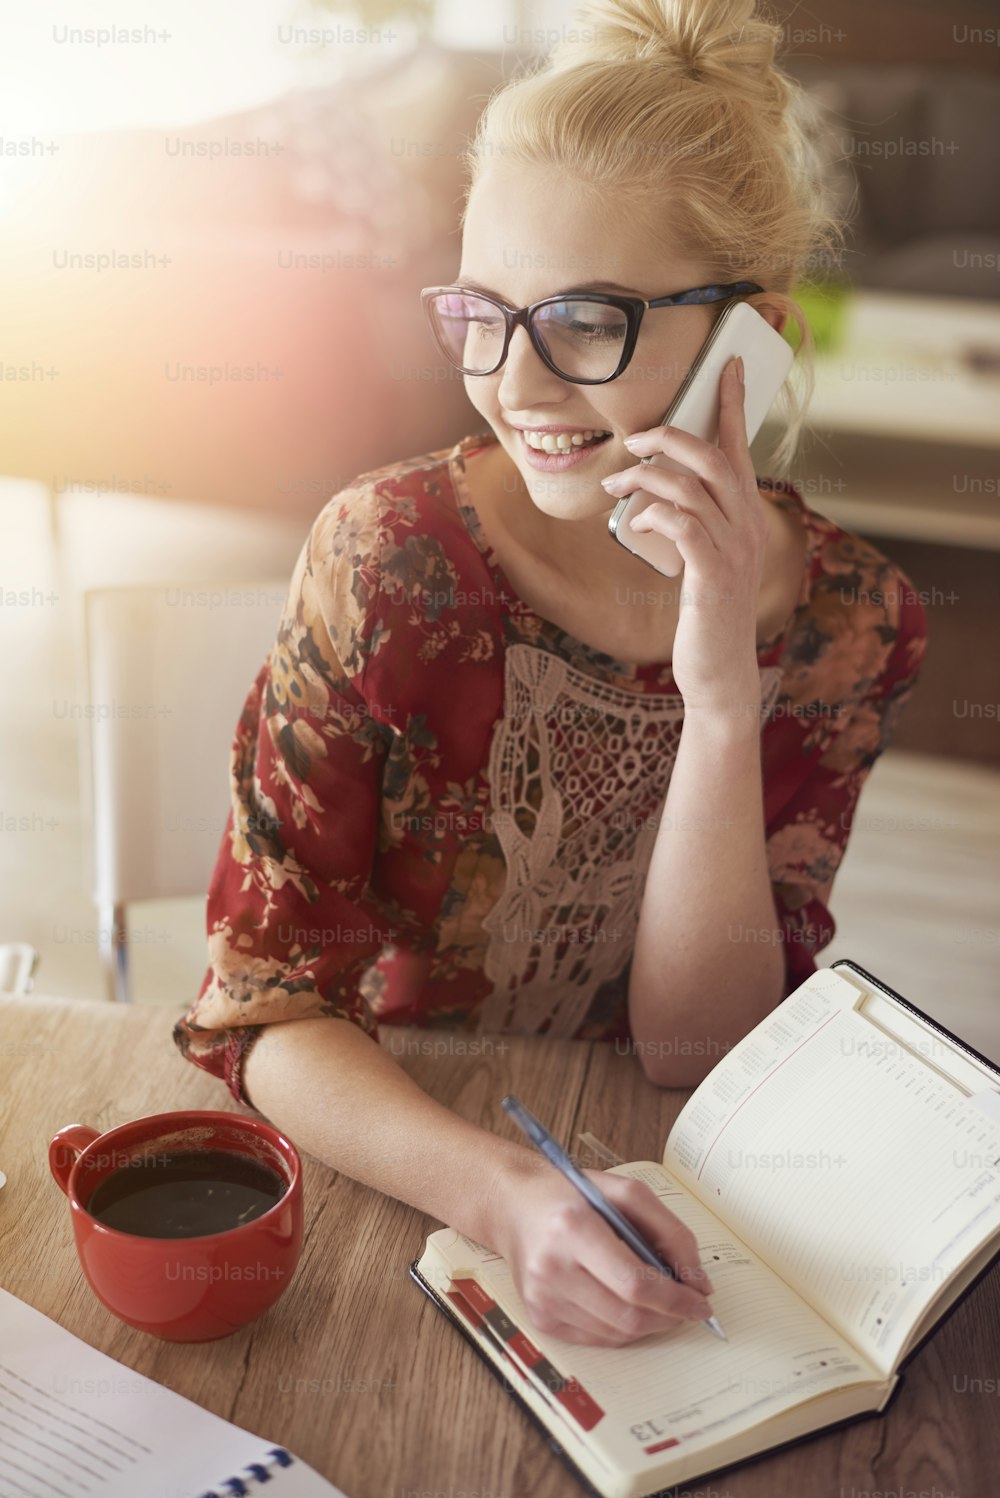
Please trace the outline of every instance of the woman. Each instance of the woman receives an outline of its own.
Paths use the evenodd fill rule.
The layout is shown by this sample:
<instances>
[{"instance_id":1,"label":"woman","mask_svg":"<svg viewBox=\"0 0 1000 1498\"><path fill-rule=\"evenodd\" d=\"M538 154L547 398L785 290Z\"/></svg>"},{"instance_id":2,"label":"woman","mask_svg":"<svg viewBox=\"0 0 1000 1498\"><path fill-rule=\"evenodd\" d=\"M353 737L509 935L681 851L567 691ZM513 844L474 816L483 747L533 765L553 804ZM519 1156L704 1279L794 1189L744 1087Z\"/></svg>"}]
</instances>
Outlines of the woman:
<instances>
[{"instance_id":1,"label":"woman","mask_svg":"<svg viewBox=\"0 0 1000 1498\"><path fill-rule=\"evenodd\" d=\"M566 1182L529 1150L464 1122L425 1095L374 1040L379 1022L611 1039L633 1048L654 1083L689 1086L808 975L834 930L827 906L861 787L917 678L926 623L905 578L874 549L808 509L794 488L756 480L745 440L742 373L732 364L722 378L719 448L657 424L724 305L741 294L779 329L799 313L788 291L838 229L823 212L795 92L772 63L778 28L753 17L751 0L593 0L574 39L490 101L474 143L457 289L425 295L432 326L490 432L360 477L317 516L295 570L278 640L248 696L233 748L231 817L208 898L210 966L201 993L174 1031L182 1051L330 1165L416 1206L504 1254L535 1326L571 1341L614 1346L712 1312L694 1238L644 1184L600 1176L604 1189L676 1266L678 1282L649 1274ZM638 484L637 459L655 451L680 460L691 474L644 469L641 487L654 498L641 519L676 543L684 569L664 579L608 536L610 509ZM798 419L793 408L780 456L793 451ZM640 319L631 358L623 335L627 318ZM579 299L590 292L664 305Z\"/></svg>"}]
</instances>

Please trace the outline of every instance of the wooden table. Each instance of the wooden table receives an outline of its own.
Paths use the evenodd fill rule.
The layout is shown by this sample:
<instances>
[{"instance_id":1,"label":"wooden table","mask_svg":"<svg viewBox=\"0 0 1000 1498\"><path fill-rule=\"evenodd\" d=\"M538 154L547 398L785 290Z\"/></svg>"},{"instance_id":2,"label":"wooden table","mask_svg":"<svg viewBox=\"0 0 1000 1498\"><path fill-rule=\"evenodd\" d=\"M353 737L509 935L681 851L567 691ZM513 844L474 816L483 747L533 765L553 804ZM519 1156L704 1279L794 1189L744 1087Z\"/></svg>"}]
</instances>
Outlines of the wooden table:
<instances>
[{"instance_id":1,"label":"wooden table","mask_svg":"<svg viewBox=\"0 0 1000 1498\"><path fill-rule=\"evenodd\" d=\"M354 1498L526 1498L579 1498L580 1486L472 1351L408 1277L408 1266L438 1222L309 1159L305 1159L306 1234L301 1264L285 1295L257 1323L213 1344L177 1345L134 1331L104 1311L84 1280L74 1249L68 1206L46 1167L47 1141L58 1128L75 1121L106 1130L140 1115L176 1108L237 1108L223 1086L183 1061L172 1045L172 1008L0 996L0 1164L9 1180L0 1194L0 1284L100 1350L252 1432L283 1443ZM1000 1276L988 1275L911 1363L890 1412L693 1486L691 1493L729 1498L844 1498L884 1490L979 1498L995 1491L997 1402L996 1382L1000 1367ZM590 1130L625 1159L660 1158L665 1137L687 1094L657 1090L643 1078L636 1060L602 1044L491 1036L492 1055L421 1054L442 1032L386 1030L400 1065L425 1089L471 1122L516 1136L497 1103L508 1090L552 1120L556 1136L579 1152L577 1131ZM400 1054L403 1034L414 1053Z\"/></svg>"}]
</instances>

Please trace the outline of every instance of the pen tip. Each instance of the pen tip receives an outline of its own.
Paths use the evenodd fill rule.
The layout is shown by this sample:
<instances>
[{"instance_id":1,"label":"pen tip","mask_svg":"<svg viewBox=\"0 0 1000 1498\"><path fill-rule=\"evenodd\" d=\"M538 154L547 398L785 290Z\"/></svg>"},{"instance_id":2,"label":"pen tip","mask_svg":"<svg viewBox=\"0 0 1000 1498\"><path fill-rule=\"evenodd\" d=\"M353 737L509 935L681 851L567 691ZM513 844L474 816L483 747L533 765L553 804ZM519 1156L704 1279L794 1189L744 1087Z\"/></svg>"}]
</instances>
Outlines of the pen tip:
<instances>
[{"instance_id":1,"label":"pen tip","mask_svg":"<svg viewBox=\"0 0 1000 1498\"><path fill-rule=\"evenodd\" d=\"M712 1316L705 1321L705 1325L717 1336L723 1340L728 1340L726 1335L716 1317Z\"/></svg>"}]
</instances>

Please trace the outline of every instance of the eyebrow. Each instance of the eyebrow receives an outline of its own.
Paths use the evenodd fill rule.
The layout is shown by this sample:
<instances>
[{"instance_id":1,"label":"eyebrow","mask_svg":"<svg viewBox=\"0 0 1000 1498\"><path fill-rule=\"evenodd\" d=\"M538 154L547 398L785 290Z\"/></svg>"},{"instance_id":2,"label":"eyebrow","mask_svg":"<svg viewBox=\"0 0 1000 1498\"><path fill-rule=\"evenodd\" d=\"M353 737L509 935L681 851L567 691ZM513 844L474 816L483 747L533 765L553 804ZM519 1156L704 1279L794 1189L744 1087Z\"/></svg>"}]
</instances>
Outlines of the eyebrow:
<instances>
[{"instance_id":1,"label":"eyebrow","mask_svg":"<svg viewBox=\"0 0 1000 1498\"><path fill-rule=\"evenodd\" d=\"M594 280L586 283L579 283L551 295L559 295L591 291L595 292L606 291L616 292L633 297L637 295L634 289L609 281ZM480 283L471 278L458 276L456 284L505 300L499 292Z\"/></svg>"}]
</instances>

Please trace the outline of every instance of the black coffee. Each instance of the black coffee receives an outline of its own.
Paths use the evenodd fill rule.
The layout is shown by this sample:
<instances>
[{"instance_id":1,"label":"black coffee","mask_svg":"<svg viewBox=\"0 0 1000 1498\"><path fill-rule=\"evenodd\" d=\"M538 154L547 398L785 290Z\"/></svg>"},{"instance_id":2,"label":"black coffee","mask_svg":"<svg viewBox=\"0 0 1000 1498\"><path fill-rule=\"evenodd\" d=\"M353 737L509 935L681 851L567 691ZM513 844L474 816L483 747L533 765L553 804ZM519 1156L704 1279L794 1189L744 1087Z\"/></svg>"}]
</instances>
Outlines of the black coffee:
<instances>
[{"instance_id":1,"label":"black coffee","mask_svg":"<svg viewBox=\"0 0 1000 1498\"><path fill-rule=\"evenodd\" d=\"M97 1186L87 1202L87 1211L107 1227L152 1238L189 1238L229 1230L262 1215L284 1195L288 1182L272 1168L255 1158L221 1149L170 1151L137 1160L112 1172Z\"/></svg>"}]
</instances>

